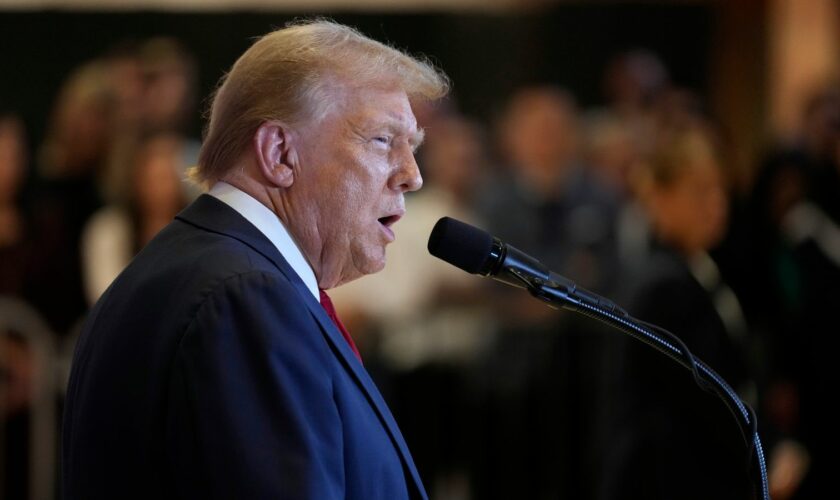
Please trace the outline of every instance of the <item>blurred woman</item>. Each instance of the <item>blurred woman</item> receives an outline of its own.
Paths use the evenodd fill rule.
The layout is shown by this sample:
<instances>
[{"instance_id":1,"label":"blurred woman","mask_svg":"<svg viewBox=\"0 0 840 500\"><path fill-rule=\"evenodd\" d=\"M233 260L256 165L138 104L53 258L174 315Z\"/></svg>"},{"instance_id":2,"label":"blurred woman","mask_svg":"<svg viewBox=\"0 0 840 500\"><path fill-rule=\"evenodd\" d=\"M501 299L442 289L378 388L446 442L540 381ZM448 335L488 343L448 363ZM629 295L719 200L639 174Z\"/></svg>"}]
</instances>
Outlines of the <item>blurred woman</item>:
<instances>
[{"instance_id":1,"label":"blurred woman","mask_svg":"<svg viewBox=\"0 0 840 500\"><path fill-rule=\"evenodd\" d=\"M183 141L179 137L171 135L158 135L142 143L135 157L130 174L130 190L126 202L105 207L92 216L82 235L83 280L88 304L93 304L138 251L150 241L187 203L185 182L178 173L182 171Z\"/></svg>"},{"instance_id":2,"label":"blurred woman","mask_svg":"<svg viewBox=\"0 0 840 500\"><path fill-rule=\"evenodd\" d=\"M737 298L721 279L716 265L706 252L721 240L727 223L727 196L714 137L703 124L689 123L663 132L652 154L639 171L639 194L650 220L653 240L647 262L640 264L629 288L628 307L632 315L667 329L679 336L695 356L707 363L745 397L751 392L745 354L747 331ZM751 479L746 446L733 417L718 398L697 388L689 371L646 346L627 338L613 390L615 406L603 497L607 499L695 499L750 499Z\"/></svg>"},{"instance_id":3,"label":"blurred woman","mask_svg":"<svg viewBox=\"0 0 840 500\"><path fill-rule=\"evenodd\" d=\"M46 136L38 151L37 161L39 183L33 205L33 212L44 240L39 243L46 256L39 271L50 278L46 286L41 287L33 301L46 318L53 330L60 334L68 332L84 313L87 306L82 289L79 244L82 229L90 216L102 205L101 180L112 142L115 98L108 68L100 60L84 64L74 71L62 85L51 113Z\"/></svg>"}]
</instances>

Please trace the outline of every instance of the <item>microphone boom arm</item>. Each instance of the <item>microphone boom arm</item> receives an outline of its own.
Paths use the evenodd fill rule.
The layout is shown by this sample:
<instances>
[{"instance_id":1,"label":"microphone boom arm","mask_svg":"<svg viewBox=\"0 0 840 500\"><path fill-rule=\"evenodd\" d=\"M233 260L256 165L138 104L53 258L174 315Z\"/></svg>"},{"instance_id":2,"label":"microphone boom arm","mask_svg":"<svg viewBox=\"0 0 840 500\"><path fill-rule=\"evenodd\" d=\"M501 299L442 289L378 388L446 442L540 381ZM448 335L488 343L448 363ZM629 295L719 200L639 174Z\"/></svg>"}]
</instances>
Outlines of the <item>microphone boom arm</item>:
<instances>
[{"instance_id":1,"label":"microphone boom arm","mask_svg":"<svg viewBox=\"0 0 840 500\"><path fill-rule=\"evenodd\" d=\"M507 272L518 280L533 296L552 307L559 307L579 313L602 322L625 333L664 354L692 372L696 383L704 390L718 396L728 408L738 423L742 435L750 451L749 455L751 459L755 458L753 465L757 476L756 483L762 500L770 500L768 478L764 453L757 427L757 419L751 407L740 399L735 391L722 377L700 360L694 357L685 344L675 335L662 328L634 318L614 303L584 289L577 287L575 283L551 272L550 277L560 280L547 280L527 275L512 267L508 267Z\"/></svg>"}]
</instances>

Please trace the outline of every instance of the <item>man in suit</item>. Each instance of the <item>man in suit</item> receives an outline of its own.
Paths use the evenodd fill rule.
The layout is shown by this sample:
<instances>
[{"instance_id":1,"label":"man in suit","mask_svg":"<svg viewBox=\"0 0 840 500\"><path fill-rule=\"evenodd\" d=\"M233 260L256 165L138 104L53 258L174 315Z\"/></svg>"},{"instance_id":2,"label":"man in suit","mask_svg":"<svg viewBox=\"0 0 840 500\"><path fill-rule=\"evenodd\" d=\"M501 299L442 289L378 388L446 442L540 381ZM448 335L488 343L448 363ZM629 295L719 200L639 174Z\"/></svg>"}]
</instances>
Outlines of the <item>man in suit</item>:
<instances>
[{"instance_id":1,"label":"man in suit","mask_svg":"<svg viewBox=\"0 0 840 500\"><path fill-rule=\"evenodd\" d=\"M75 355L64 418L62 485L65 499L133 498L270 499L389 499L427 498L401 434L323 290L383 269L386 245L395 238L390 228L404 213L403 193L421 188L422 181L413 154L422 138L411 109L411 101L443 97L447 79L427 64L334 23L319 21L287 26L260 39L234 64L214 96L209 125L194 176L211 189L185 210L140 253L91 310Z\"/></svg>"}]
</instances>

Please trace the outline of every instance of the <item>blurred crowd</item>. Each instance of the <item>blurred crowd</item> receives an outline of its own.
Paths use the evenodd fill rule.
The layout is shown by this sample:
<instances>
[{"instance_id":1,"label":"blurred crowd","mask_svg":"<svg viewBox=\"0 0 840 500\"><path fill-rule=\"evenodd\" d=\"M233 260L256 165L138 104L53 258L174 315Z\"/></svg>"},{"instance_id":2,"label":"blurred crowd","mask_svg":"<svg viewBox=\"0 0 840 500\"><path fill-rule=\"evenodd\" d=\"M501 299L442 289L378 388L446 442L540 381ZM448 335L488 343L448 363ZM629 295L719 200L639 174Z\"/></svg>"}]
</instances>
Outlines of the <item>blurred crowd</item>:
<instances>
[{"instance_id":1,"label":"blurred crowd","mask_svg":"<svg viewBox=\"0 0 840 500\"><path fill-rule=\"evenodd\" d=\"M332 297L395 413L433 499L542 498L638 499L750 498L750 454L734 419L720 402L697 387L690 373L660 354L589 319L549 308L524 292L466 274L428 255L425 244L434 222L446 215L480 226L586 288L615 299L635 316L676 333L693 353L722 375L758 413L775 499L812 499L828 488L838 434L824 397L839 378L830 363L835 344L829 314L840 293L840 85L817 89L803 112L799 137L769 143L748 181L734 177L731 159L737 147L707 111L699 93L672 85L666 65L649 51L630 51L607 62L601 107L582 110L571 91L548 83L518 88L487 123L462 115L456 98L414 111L427 136L418 156L426 187L407 198L407 216L397 224L385 271L335 289ZM57 478L55 451L63 386L76 334L87 310L136 253L200 192L184 176L196 160L199 144L186 125L196 110L197 67L193 58L175 39L158 38L121 45L70 73L55 100L43 140L32 148L11 96L0 96L0 498L21 499Z\"/></svg>"}]
</instances>

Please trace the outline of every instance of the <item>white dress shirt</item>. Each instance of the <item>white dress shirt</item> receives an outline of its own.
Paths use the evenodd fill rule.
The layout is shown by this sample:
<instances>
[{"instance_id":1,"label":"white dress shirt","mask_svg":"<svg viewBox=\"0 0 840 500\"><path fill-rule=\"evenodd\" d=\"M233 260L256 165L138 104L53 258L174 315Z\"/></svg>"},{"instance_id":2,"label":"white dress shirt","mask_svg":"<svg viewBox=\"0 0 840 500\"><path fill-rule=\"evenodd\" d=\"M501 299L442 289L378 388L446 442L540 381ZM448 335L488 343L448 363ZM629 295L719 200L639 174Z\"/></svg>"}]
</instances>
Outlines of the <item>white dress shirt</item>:
<instances>
[{"instance_id":1,"label":"white dress shirt","mask_svg":"<svg viewBox=\"0 0 840 500\"><path fill-rule=\"evenodd\" d=\"M316 300L320 300L320 294L314 272L298 246L281 221L278 216L257 200L239 189L227 183L219 181L215 184L208 193L231 207L252 224L271 241L308 288Z\"/></svg>"}]
</instances>

